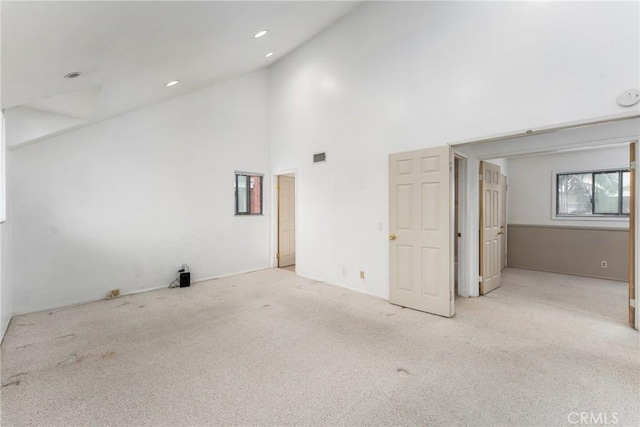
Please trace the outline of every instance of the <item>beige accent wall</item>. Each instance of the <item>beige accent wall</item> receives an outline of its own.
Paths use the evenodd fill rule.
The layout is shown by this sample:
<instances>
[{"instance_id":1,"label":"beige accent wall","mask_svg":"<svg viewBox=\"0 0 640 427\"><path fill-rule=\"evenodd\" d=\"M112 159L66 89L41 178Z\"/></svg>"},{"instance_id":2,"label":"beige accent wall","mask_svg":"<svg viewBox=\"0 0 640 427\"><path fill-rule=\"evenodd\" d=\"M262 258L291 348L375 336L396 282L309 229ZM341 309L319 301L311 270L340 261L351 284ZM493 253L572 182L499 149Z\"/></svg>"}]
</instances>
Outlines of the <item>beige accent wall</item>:
<instances>
[{"instance_id":1,"label":"beige accent wall","mask_svg":"<svg viewBox=\"0 0 640 427\"><path fill-rule=\"evenodd\" d=\"M592 228L565 226L528 225L508 224L508 249L507 262L509 267L537 270L624 281L628 280L628 258L629 233L628 229L616 228ZM601 261L607 261L608 265L607 269L601 268Z\"/></svg>"}]
</instances>

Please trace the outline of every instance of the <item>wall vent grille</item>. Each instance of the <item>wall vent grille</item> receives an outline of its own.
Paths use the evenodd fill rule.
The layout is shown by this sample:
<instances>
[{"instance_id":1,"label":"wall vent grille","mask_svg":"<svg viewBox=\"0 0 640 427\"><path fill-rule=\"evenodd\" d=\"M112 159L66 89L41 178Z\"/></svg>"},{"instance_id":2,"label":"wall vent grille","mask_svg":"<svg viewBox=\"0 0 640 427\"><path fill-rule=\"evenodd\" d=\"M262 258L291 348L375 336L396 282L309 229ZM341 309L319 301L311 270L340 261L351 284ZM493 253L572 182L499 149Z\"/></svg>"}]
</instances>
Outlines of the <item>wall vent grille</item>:
<instances>
[{"instance_id":1,"label":"wall vent grille","mask_svg":"<svg viewBox=\"0 0 640 427\"><path fill-rule=\"evenodd\" d=\"M320 153L317 153L313 155L313 162L316 163L322 162L326 162L326 153L324 152Z\"/></svg>"}]
</instances>

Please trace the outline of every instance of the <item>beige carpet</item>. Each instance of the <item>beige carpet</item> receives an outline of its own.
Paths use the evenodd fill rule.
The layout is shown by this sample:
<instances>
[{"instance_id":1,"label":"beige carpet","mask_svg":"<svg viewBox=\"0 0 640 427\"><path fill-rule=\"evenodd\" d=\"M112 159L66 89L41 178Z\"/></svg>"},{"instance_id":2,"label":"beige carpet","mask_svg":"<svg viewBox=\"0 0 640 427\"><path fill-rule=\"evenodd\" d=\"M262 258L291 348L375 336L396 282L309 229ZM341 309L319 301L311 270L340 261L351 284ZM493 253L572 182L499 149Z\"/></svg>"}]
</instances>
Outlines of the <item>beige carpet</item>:
<instances>
[{"instance_id":1,"label":"beige carpet","mask_svg":"<svg viewBox=\"0 0 640 427\"><path fill-rule=\"evenodd\" d=\"M622 322L628 322L628 283L615 281L519 269L507 268L502 275L503 291L510 297L529 300L567 310L573 310Z\"/></svg>"},{"instance_id":2,"label":"beige carpet","mask_svg":"<svg viewBox=\"0 0 640 427\"><path fill-rule=\"evenodd\" d=\"M385 301L301 278L279 268L194 285L190 288L164 290L98 302L64 310L14 317L2 347L2 425L519 425L570 425L572 412L607 413L611 421L614 412L619 425L639 425L639 334L624 323L580 307L561 308L557 303L522 291L536 281L548 283L552 275L541 278L519 270L506 270L504 286L481 298L456 300L457 316L447 319L393 306Z\"/></svg>"}]
</instances>

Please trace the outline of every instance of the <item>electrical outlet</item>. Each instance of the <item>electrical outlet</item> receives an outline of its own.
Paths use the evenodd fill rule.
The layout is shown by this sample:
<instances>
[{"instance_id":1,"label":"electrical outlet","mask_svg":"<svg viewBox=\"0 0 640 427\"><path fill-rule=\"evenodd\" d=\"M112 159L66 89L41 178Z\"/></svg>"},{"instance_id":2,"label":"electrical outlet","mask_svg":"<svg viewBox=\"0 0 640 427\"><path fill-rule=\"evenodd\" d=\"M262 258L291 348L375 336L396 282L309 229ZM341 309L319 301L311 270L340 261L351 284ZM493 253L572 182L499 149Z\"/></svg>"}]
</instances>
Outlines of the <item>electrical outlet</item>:
<instances>
[{"instance_id":1,"label":"electrical outlet","mask_svg":"<svg viewBox=\"0 0 640 427\"><path fill-rule=\"evenodd\" d=\"M365 278L365 274L364 271L360 271L360 279L364 279Z\"/></svg>"},{"instance_id":2,"label":"electrical outlet","mask_svg":"<svg viewBox=\"0 0 640 427\"><path fill-rule=\"evenodd\" d=\"M120 295L120 290L118 289L111 289L107 294L107 299L112 299Z\"/></svg>"},{"instance_id":3,"label":"electrical outlet","mask_svg":"<svg viewBox=\"0 0 640 427\"><path fill-rule=\"evenodd\" d=\"M601 261L601 268L605 268L604 269L608 268L608 264L607 261Z\"/></svg>"}]
</instances>

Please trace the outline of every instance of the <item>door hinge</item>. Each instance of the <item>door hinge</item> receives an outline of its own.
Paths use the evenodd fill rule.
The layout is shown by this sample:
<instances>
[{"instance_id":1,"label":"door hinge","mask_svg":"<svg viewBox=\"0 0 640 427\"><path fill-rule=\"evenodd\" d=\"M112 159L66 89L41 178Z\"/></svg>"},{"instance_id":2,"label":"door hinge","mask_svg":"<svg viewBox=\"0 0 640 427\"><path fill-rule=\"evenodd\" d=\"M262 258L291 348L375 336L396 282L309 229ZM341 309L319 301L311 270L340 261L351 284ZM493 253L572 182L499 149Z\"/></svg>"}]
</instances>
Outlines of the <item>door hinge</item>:
<instances>
[{"instance_id":1,"label":"door hinge","mask_svg":"<svg viewBox=\"0 0 640 427\"><path fill-rule=\"evenodd\" d=\"M450 172L453 171L453 164L451 161L449 164L449 170Z\"/></svg>"},{"instance_id":2,"label":"door hinge","mask_svg":"<svg viewBox=\"0 0 640 427\"><path fill-rule=\"evenodd\" d=\"M479 282L483 283L482 282L484 281L482 276L480 274L479 278Z\"/></svg>"},{"instance_id":3,"label":"door hinge","mask_svg":"<svg viewBox=\"0 0 640 427\"><path fill-rule=\"evenodd\" d=\"M280 256L279 251L276 255L276 258L279 259L280 259Z\"/></svg>"},{"instance_id":4,"label":"door hinge","mask_svg":"<svg viewBox=\"0 0 640 427\"><path fill-rule=\"evenodd\" d=\"M630 299L629 302L630 307L631 307L635 308L636 306L636 300L634 299Z\"/></svg>"},{"instance_id":5,"label":"door hinge","mask_svg":"<svg viewBox=\"0 0 640 427\"><path fill-rule=\"evenodd\" d=\"M276 186L277 190L280 190L280 184L277 184Z\"/></svg>"},{"instance_id":6,"label":"door hinge","mask_svg":"<svg viewBox=\"0 0 640 427\"><path fill-rule=\"evenodd\" d=\"M450 300L452 301L454 300L454 296L453 292L450 292Z\"/></svg>"},{"instance_id":7,"label":"door hinge","mask_svg":"<svg viewBox=\"0 0 640 427\"><path fill-rule=\"evenodd\" d=\"M483 174L480 174L479 177L479 181L482 181L483 179Z\"/></svg>"},{"instance_id":8,"label":"door hinge","mask_svg":"<svg viewBox=\"0 0 640 427\"><path fill-rule=\"evenodd\" d=\"M636 161L631 161L630 164L630 170L635 170L636 168Z\"/></svg>"}]
</instances>

